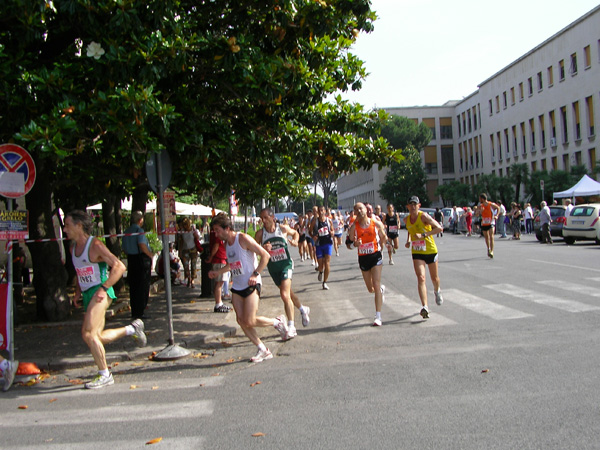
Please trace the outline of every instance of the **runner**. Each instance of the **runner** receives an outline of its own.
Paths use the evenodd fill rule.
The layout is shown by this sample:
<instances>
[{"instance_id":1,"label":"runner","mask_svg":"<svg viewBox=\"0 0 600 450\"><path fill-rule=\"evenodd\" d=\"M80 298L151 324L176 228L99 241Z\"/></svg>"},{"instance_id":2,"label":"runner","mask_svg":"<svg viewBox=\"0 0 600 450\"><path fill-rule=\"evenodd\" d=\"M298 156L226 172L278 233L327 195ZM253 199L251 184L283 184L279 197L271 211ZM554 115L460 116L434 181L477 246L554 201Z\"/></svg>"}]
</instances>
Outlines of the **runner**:
<instances>
[{"instance_id":1,"label":"runner","mask_svg":"<svg viewBox=\"0 0 600 450\"><path fill-rule=\"evenodd\" d=\"M305 227L305 216L300 216L299 219L294 228L298 232L299 236L298 245L298 249L300 257L300 261L303 261L308 258L308 245L306 241L306 236L304 231Z\"/></svg>"},{"instance_id":2,"label":"runner","mask_svg":"<svg viewBox=\"0 0 600 450\"><path fill-rule=\"evenodd\" d=\"M316 255L318 263L318 279L322 284L322 289L327 290L329 289L327 282L330 271L330 263L333 245L333 225L331 219L327 216L326 206L320 206L318 210L319 213L317 218L313 219L313 233L316 237Z\"/></svg>"},{"instance_id":3,"label":"runner","mask_svg":"<svg viewBox=\"0 0 600 450\"><path fill-rule=\"evenodd\" d=\"M383 222L384 222L386 226L386 233L388 238L387 245L388 252L389 258L389 264L394 265L392 254L394 254L399 247L399 229L400 219L398 213L394 209L393 204L389 203L387 206L387 212L385 213Z\"/></svg>"},{"instance_id":4,"label":"runner","mask_svg":"<svg viewBox=\"0 0 600 450\"><path fill-rule=\"evenodd\" d=\"M342 244L341 238L342 238L344 226L344 222L339 211L334 211L332 214L332 221L334 233L333 241L335 253L339 258L339 248Z\"/></svg>"},{"instance_id":5,"label":"runner","mask_svg":"<svg viewBox=\"0 0 600 450\"><path fill-rule=\"evenodd\" d=\"M363 278L368 291L375 294L374 298L376 314L373 322L373 326L382 326L381 314L381 310L384 299L385 290L385 286L381 284L382 260L381 248L386 244L387 238L382 222L374 219L370 219L367 215L367 207L362 203L358 203L353 207L356 214L356 219L349 230L348 235L355 248L358 247L358 259Z\"/></svg>"},{"instance_id":6,"label":"runner","mask_svg":"<svg viewBox=\"0 0 600 450\"><path fill-rule=\"evenodd\" d=\"M291 289L294 264L290 254L287 242L290 237L290 245L297 245L299 236L297 232L286 225L276 223L273 211L269 208L265 208L260 213L260 217L263 223L263 228L257 231L254 239L269 252L270 258L267 267L270 274L273 280L280 290L280 295L283 302L288 322L288 330L285 339L291 339L297 335L294 320L294 306L299 309L302 317L302 322L304 327L308 326L310 321L309 317L310 309L308 306L303 306L296 294Z\"/></svg>"},{"instance_id":7,"label":"runner","mask_svg":"<svg viewBox=\"0 0 600 450\"><path fill-rule=\"evenodd\" d=\"M91 216L83 211L75 210L66 215L64 226L64 232L72 242L71 249L73 264L77 274L78 282L73 302L76 306L82 297L85 314L82 327L82 337L90 349L98 368L98 375L84 386L88 389L97 389L114 384L114 379L107 366L104 345L126 336L132 336L140 347L145 346L147 341L142 320L138 318L125 327L110 329L104 329L106 311L116 296L112 287L122 276L126 269L124 264L98 239L91 236L93 225ZM108 267L112 268L109 273Z\"/></svg>"},{"instance_id":8,"label":"runner","mask_svg":"<svg viewBox=\"0 0 600 450\"><path fill-rule=\"evenodd\" d=\"M439 306L443 303L443 299L440 288L440 280L438 274L438 257L437 248L433 236L444 229L441 225L425 212L419 211L420 203L418 196L412 196L409 200L408 205L409 215L404 219L408 233L407 234L406 248L412 247L412 256L415 273L418 279L418 291L422 307L420 314L424 319L429 318L429 310L427 300L426 273L425 266L429 268L430 277L433 283L436 302Z\"/></svg>"},{"instance_id":9,"label":"runner","mask_svg":"<svg viewBox=\"0 0 600 450\"><path fill-rule=\"evenodd\" d=\"M312 265L315 266L315 271L318 271L316 254L315 247L315 242L312 235L312 226L313 220L315 216L313 212L314 209L307 212L307 215L305 225L305 233L309 256Z\"/></svg>"},{"instance_id":10,"label":"runner","mask_svg":"<svg viewBox=\"0 0 600 450\"><path fill-rule=\"evenodd\" d=\"M213 279L230 270L233 279L232 300L238 323L250 341L258 347L256 355L249 360L253 362L260 362L274 357L258 336L255 327L264 327L273 326L285 341L288 332L285 317L281 315L274 319L256 315L259 304L259 296L261 288L261 279L260 272L266 267L270 257L269 253L247 234L234 231L231 221L225 213L219 213L211 220L211 227L215 232L218 238L226 242L227 263L224 267L216 271L209 271L209 278ZM257 262L257 255L261 256L260 263Z\"/></svg>"},{"instance_id":11,"label":"runner","mask_svg":"<svg viewBox=\"0 0 600 450\"><path fill-rule=\"evenodd\" d=\"M497 215L501 208L495 203L488 201L486 193L482 193L479 197L480 203L479 207L481 219L481 230L484 237L487 249L487 254L489 258L494 258L494 220L498 217Z\"/></svg>"}]
</instances>

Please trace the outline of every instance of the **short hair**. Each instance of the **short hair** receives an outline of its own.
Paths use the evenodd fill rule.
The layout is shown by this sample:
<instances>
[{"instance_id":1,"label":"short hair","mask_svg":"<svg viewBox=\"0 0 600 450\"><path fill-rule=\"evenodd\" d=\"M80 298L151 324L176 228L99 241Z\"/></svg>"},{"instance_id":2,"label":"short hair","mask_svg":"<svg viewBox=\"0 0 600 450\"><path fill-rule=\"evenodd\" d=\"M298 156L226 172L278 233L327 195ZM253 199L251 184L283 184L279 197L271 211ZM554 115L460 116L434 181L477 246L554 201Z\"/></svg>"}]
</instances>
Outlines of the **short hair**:
<instances>
[{"instance_id":1,"label":"short hair","mask_svg":"<svg viewBox=\"0 0 600 450\"><path fill-rule=\"evenodd\" d=\"M547 206L547 202L546 201L542 201L541 204L542 207L546 207Z\"/></svg>"},{"instance_id":2,"label":"short hair","mask_svg":"<svg viewBox=\"0 0 600 450\"><path fill-rule=\"evenodd\" d=\"M222 212L218 214L211 220L210 226L213 230L214 226L218 226L224 229L233 229L233 227L231 221L226 213Z\"/></svg>"},{"instance_id":3,"label":"short hair","mask_svg":"<svg viewBox=\"0 0 600 450\"><path fill-rule=\"evenodd\" d=\"M131 214L130 223L131 225L136 224L144 217L144 215L141 211L137 210L139 211L133 211Z\"/></svg>"},{"instance_id":4,"label":"short hair","mask_svg":"<svg viewBox=\"0 0 600 450\"><path fill-rule=\"evenodd\" d=\"M260 211L259 216L262 212L266 212L270 217L274 216L274 213L272 209L273 208L267 207L265 208L264 208Z\"/></svg>"},{"instance_id":5,"label":"short hair","mask_svg":"<svg viewBox=\"0 0 600 450\"><path fill-rule=\"evenodd\" d=\"M482 193L478 196L484 200L487 200L487 195L484 193Z\"/></svg>"},{"instance_id":6,"label":"short hair","mask_svg":"<svg viewBox=\"0 0 600 450\"><path fill-rule=\"evenodd\" d=\"M89 214L84 211L80 210L74 210L69 212L66 217L70 217L74 224L81 224L83 230L86 234L91 235L93 231L93 223L92 218Z\"/></svg>"}]
</instances>

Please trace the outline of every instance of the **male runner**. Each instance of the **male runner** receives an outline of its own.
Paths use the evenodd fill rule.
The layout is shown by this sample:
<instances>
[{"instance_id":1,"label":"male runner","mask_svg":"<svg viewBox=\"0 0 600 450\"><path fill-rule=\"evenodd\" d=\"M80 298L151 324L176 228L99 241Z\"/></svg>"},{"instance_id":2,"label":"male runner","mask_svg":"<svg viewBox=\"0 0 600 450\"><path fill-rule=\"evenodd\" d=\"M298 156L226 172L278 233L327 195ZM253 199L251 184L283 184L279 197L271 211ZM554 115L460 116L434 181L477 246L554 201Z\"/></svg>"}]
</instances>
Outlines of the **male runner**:
<instances>
[{"instance_id":1,"label":"male runner","mask_svg":"<svg viewBox=\"0 0 600 450\"><path fill-rule=\"evenodd\" d=\"M487 250L487 254L489 258L494 258L494 220L497 219L497 215L501 208L495 203L488 201L485 192L479 195L480 204L481 230L485 239Z\"/></svg>"},{"instance_id":2,"label":"male runner","mask_svg":"<svg viewBox=\"0 0 600 450\"><path fill-rule=\"evenodd\" d=\"M239 232L235 232L230 220L225 213L219 213L211 220L211 228L215 231L216 236L226 242L227 263L222 269L209 271L209 278L213 279L230 270L233 279L232 300L238 323L250 341L258 347L256 355L249 360L253 362L260 362L274 357L258 336L255 327L264 327L273 326L285 341L288 332L285 317L281 315L274 319L256 315L259 304L259 295L261 288L261 279L260 272L266 267L270 257L269 253L247 234ZM260 263L257 262L257 255L260 255Z\"/></svg>"},{"instance_id":3,"label":"male runner","mask_svg":"<svg viewBox=\"0 0 600 450\"><path fill-rule=\"evenodd\" d=\"M429 310L427 300L427 292L425 266L427 265L433 285L437 304L442 305L443 299L440 288L440 280L438 274L438 257L437 248L433 236L443 230L442 226L425 212L419 211L420 203L418 196L412 196L409 200L408 205L409 215L404 219L408 233L407 235L406 248L412 247L412 256L415 273L418 279L418 291L422 307L420 314L424 319L429 318Z\"/></svg>"},{"instance_id":4,"label":"male runner","mask_svg":"<svg viewBox=\"0 0 600 450\"><path fill-rule=\"evenodd\" d=\"M387 206L387 211L385 215L383 221L386 226L386 232L388 239L387 246L389 258L389 264L394 265L392 254L396 252L399 247L399 231L400 219L398 213L394 209L393 204L389 203Z\"/></svg>"},{"instance_id":5,"label":"male runner","mask_svg":"<svg viewBox=\"0 0 600 450\"><path fill-rule=\"evenodd\" d=\"M358 260L365 284L369 292L375 294L374 298L376 313L373 326L382 326L381 313L382 304L384 300L385 286L381 284L382 260L381 249L387 243L387 238L383 224L380 220L376 220L368 217L366 206L362 203L357 203L354 207L356 219L348 231L348 235L354 246L358 248Z\"/></svg>"},{"instance_id":6,"label":"male runner","mask_svg":"<svg viewBox=\"0 0 600 450\"><path fill-rule=\"evenodd\" d=\"M267 268L273 280L280 290L280 294L288 320L288 331L285 339L291 339L297 335L294 320L294 305L298 308L301 314L303 326L308 326L310 309L308 306L303 306L296 294L291 289L294 264L289 251L288 242L289 237L291 245L297 245L299 235L297 231L284 224L277 224L272 209L266 208L259 213L264 226L255 234L255 240L270 253L270 257Z\"/></svg>"},{"instance_id":7,"label":"male runner","mask_svg":"<svg viewBox=\"0 0 600 450\"><path fill-rule=\"evenodd\" d=\"M90 349L99 370L98 375L84 386L88 389L96 389L114 384L114 379L107 366L104 345L126 336L132 336L140 347L145 346L147 341L142 320L138 318L125 327L104 330L106 311L116 296L112 287L122 276L125 271L125 265L98 239L91 236L93 225L91 216L83 211L75 210L66 215L64 226L65 235L72 241L71 249L73 264L77 273L78 283L73 301L76 306L82 297L85 314L82 327L82 337ZM107 268L111 268L109 274Z\"/></svg>"}]
</instances>

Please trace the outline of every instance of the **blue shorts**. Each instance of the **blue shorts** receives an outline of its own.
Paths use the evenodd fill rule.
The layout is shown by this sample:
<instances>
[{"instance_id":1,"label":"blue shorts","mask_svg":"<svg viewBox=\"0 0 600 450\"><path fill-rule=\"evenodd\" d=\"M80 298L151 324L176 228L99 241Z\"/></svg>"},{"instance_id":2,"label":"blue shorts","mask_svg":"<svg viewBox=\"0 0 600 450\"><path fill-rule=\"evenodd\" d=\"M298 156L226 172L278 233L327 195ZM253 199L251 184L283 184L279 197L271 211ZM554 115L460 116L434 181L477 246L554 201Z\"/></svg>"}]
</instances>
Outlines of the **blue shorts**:
<instances>
[{"instance_id":1,"label":"blue shorts","mask_svg":"<svg viewBox=\"0 0 600 450\"><path fill-rule=\"evenodd\" d=\"M316 248L316 255L317 259L320 259L327 255L331 256L332 252L333 244L327 244L323 245L317 245Z\"/></svg>"}]
</instances>

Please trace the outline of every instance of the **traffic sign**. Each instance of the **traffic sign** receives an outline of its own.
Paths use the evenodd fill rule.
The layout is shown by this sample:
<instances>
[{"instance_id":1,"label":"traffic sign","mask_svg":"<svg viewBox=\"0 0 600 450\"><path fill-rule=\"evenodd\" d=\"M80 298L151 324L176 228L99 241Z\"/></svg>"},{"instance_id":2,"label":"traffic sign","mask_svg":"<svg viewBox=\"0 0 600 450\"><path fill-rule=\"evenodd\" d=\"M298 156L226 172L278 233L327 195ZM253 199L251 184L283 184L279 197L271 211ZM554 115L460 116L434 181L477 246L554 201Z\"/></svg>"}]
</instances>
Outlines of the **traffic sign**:
<instances>
[{"instance_id":1,"label":"traffic sign","mask_svg":"<svg viewBox=\"0 0 600 450\"><path fill-rule=\"evenodd\" d=\"M26 195L31 189L35 183L36 175L35 164L30 154L23 148L14 144L2 144L0 147L0 180L2 174L11 175L6 177L11 182L8 184L1 184L2 188L0 195L11 198L17 198ZM12 187L19 174L22 175L24 183L24 189L21 190L19 187Z\"/></svg>"}]
</instances>

